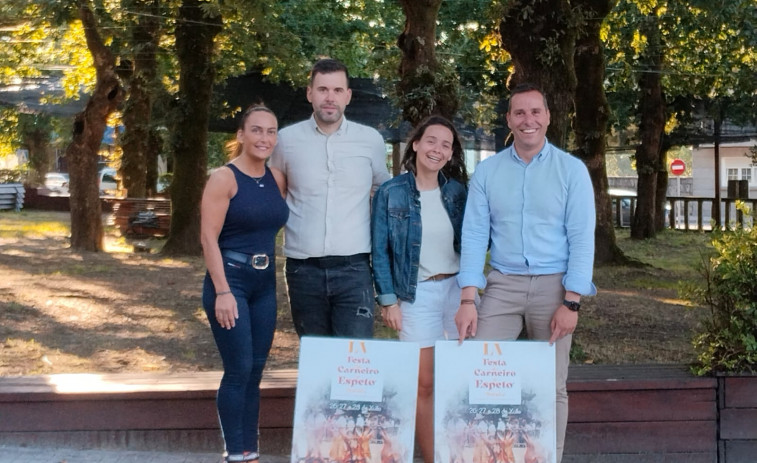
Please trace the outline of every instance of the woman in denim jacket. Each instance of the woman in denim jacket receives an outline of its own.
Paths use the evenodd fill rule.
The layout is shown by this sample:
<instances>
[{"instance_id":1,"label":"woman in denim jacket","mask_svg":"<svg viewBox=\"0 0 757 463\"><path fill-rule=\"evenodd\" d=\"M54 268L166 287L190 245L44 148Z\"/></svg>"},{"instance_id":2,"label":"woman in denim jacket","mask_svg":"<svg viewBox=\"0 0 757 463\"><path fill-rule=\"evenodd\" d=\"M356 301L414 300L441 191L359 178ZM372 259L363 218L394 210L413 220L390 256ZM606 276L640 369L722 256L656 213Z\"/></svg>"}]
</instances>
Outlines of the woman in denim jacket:
<instances>
[{"instance_id":1,"label":"woman in denim jacket","mask_svg":"<svg viewBox=\"0 0 757 463\"><path fill-rule=\"evenodd\" d=\"M407 172L384 183L374 195L372 209L372 257L374 280L383 319L386 326L399 331L400 340L417 342L421 346L416 433L425 463L433 462L433 347L436 340L458 338L454 317L459 306L460 290L454 277L459 270L460 237L467 192L467 175L460 140L453 124L442 116L430 116L419 125L408 140L402 165Z\"/></svg>"}]
</instances>

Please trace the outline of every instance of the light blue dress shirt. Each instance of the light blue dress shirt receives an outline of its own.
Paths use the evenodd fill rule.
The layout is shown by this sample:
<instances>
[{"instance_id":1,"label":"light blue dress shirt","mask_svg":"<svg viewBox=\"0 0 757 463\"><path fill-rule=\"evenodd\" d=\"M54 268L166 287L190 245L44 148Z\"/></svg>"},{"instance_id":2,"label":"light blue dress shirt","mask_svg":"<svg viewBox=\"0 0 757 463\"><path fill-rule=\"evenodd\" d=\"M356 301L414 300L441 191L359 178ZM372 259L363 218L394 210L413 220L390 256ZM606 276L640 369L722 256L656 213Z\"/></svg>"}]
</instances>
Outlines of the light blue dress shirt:
<instances>
[{"instance_id":1,"label":"light blue dress shirt","mask_svg":"<svg viewBox=\"0 0 757 463\"><path fill-rule=\"evenodd\" d=\"M518 155L512 146L479 163L471 179L462 230L461 270L458 276L460 287L473 286L484 289L486 282L483 272L487 249L491 243L490 266L504 274L533 275L564 273L563 285L566 290L585 295L596 295L596 288L592 282L595 226L595 203L592 184L587 168L581 160L547 143L528 165Z\"/></svg>"}]
</instances>

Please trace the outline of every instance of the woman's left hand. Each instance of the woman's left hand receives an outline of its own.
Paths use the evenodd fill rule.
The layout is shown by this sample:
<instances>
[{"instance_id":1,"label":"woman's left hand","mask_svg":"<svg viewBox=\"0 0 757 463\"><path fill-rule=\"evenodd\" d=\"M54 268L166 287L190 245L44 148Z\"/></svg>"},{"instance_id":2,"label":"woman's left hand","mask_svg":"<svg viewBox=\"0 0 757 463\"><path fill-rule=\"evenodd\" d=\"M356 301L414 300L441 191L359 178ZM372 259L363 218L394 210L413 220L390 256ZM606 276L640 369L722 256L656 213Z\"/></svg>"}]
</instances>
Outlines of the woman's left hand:
<instances>
[{"instance_id":1,"label":"woman's left hand","mask_svg":"<svg viewBox=\"0 0 757 463\"><path fill-rule=\"evenodd\" d=\"M382 306L381 311L382 318L386 326L397 331L401 330L402 326L402 317L401 310L398 304L397 303L387 306Z\"/></svg>"}]
</instances>

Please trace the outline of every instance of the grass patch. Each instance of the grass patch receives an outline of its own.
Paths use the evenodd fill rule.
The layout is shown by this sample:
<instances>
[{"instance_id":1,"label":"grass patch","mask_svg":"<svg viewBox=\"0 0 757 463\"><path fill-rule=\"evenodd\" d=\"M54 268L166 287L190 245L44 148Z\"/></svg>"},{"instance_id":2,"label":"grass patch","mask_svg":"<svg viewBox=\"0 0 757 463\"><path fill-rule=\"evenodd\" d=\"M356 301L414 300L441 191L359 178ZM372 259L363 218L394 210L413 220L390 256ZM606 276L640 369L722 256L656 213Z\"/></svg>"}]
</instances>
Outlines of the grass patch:
<instances>
[{"instance_id":1,"label":"grass patch","mask_svg":"<svg viewBox=\"0 0 757 463\"><path fill-rule=\"evenodd\" d=\"M631 240L629 230L616 230L617 243L625 255L645 265L609 266L597 266L594 272L594 281L598 288L597 296L585 298L575 335L572 356L574 362L619 364L630 363L691 363L695 359L691 342L695 329L705 313L703 308L693 306L680 296L678 291L682 282L701 281L700 270L703 257L712 253L711 234L667 230L648 240Z\"/></svg>"},{"instance_id":2,"label":"grass patch","mask_svg":"<svg viewBox=\"0 0 757 463\"><path fill-rule=\"evenodd\" d=\"M0 213L0 220L2 224L0 228L0 238L13 238L34 237L57 236L66 236L70 234L69 215L68 213L45 211L25 211L15 212L7 211Z\"/></svg>"}]
</instances>

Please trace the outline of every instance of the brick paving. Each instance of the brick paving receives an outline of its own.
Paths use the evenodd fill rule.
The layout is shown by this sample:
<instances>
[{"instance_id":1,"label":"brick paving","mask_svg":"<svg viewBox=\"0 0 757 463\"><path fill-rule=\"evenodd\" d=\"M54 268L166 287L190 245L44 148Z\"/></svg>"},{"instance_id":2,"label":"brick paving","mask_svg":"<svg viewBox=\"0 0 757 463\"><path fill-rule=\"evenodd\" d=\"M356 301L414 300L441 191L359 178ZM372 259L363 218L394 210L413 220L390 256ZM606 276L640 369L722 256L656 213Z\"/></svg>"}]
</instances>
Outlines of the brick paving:
<instances>
[{"instance_id":1,"label":"brick paving","mask_svg":"<svg viewBox=\"0 0 757 463\"><path fill-rule=\"evenodd\" d=\"M222 461L221 456L215 453L161 452L118 450L46 448L40 447L21 447L0 445L0 463L218 463ZM260 463L286 463L290 460L288 456L261 455Z\"/></svg>"}]
</instances>

